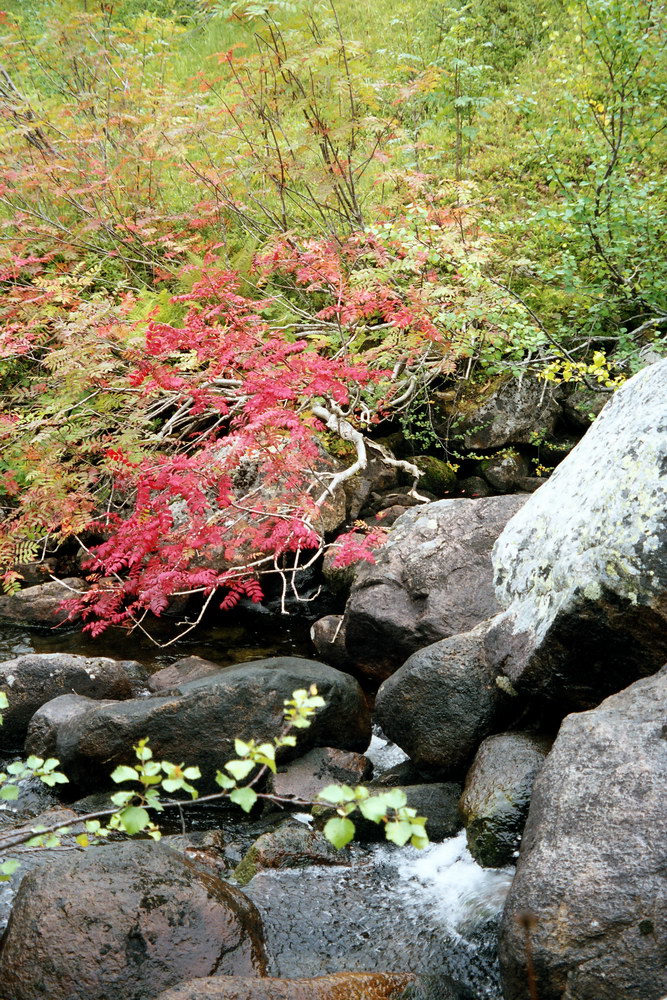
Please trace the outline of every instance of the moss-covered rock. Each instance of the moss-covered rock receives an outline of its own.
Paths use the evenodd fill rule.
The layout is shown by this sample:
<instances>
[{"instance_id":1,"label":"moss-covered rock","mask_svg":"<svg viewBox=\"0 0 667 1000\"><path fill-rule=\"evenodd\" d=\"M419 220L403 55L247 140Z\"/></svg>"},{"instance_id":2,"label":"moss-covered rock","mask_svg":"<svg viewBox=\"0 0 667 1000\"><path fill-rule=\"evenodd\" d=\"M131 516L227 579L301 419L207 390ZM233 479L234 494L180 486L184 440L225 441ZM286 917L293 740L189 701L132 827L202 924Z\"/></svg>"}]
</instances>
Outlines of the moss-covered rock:
<instances>
[{"instance_id":1,"label":"moss-covered rock","mask_svg":"<svg viewBox=\"0 0 667 1000\"><path fill-rule=\"evenodd\" d=\"M239 885L245 886L259 870L270 869L300 868L312 865L344 865L349 863L349 853L346 849L341 851L332 846L321 833L296 820L289 819L272 832L266 833L259 837L233 872L233 877Z\"/></svg>"},{"instance_id":2,"label":"moss-covered rock","mask_svg":"<svg viewBox=\"0 0 667 1000\"><path fill-rule=\"evenodd\" d=\"M427 455L418 455L412 461L423 474L419 480L418 489L423 489L439 497L444 497L452 492L456 483L456 473L449 463L436 457Z\"/></svg>"}]
</instances>

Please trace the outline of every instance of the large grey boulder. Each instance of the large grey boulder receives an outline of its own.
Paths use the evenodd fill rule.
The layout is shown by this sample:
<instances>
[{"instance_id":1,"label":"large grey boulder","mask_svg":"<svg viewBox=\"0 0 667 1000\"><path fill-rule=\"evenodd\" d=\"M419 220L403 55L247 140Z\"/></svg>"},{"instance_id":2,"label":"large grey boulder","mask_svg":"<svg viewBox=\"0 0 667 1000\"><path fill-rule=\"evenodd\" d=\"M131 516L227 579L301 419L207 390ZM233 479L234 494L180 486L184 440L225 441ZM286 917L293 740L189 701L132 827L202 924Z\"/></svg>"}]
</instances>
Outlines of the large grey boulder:
<instances>
[{"instance_id":1,"label":"large grey boulder","mask_svg":"<svg viewBox=\"0 0 667 1000\"><path fill-rule=\"evenodd\" d=\"M493 557L497 595L505 610L487 636L489 658L519 691L559 701L567 708L589 708L606 695L657 669L667 658L667 360L642 370L617 391L580 443L507 525L495 546Z\"/></svg>"},{"instance_id":2,"label":"large grey boulder","mask_svg":"<svg viewBox=\"0 0 667 1000\"><path fill-rule=\"evenodd\" d=\"M482 740L501 727L511 698L497 685L495 672L488 665L485 652L485 637L487 624L483 623L472 631L442 640L416 652L380 688L376 699L375 718L386 736L406 752L419 770L426 775L456 777L462 776Z\"/></svg>"},{"instance_id":3,"label":"large grey boulder","mask_svg":"<svg viewBox=\"0 0 667 1000\"><path fill-rule=\"evenodd\" d=\"M515 879L509 894L502 924L500 954L506 1000L529 1000L526 947L527 937L537 980L535 994L542 1000L659 1000L667 995L667 750L665 719L667 700L667 669L607 699L596 709L567 717L535 784Z\"/></svg>"},{"instance_id":4,"label":"large grey boulder","mask_svg":"<svg viewBox=\"0 0 667 1000\"><path fill-rule=\"evenodd\" d=\"M226 668L219 673L182 684L170 692L93 708L87 706L57 726L53 748L53 725L41 725L39 714L29 732L26 747L28 752L43 755L47 750L59 759L72 784L88 790L108 781L115 764L133 762L133 745L147 737L156 758L201 767L203 779L199 786L215 788L214 775L234 754L234 738L272 740L282 730L284 703L295 689L307 688L314 682L327 705L316 713L310 728L299 730L297 753L321 745L357 751L365 750L370 740L370 716L363 693L356 679L317 661L288 657L277 657Z\"/></svg>"},{"instance_id":5,"label":"large grey boulder","mask_svg":"<svg viewBox=\"0 0 667 1000\"><path fill-rule=\"evenodd\" d=\"M526 374L521 378L502 376L481 386L472 384L460 395L450 398L450 393L440 399L440 408L443 418L436 428L442 436L461 440L464 449L486 450L514 444L533 444L537 435L552 434L561 411L559 402L563 388Z\"/></svg>"},{"instance_id":6,"label":"large grey boulder","mask_svg":"<svg viewBox=\"0 0 667 1000\"><path fill-rule=\"evenodd\" d=\"M351 665L367 674L381 678L387 677L417 650L446 637L467 631L500 610L492 583L491 551L493 544L510 517L526 502L526 496L500 496L477 500L461 499L444 500L413 508L401 516L392 527L387 541L377 554L375 564L366 564L359 569L345 611L343 623L346 652Z\"/></svg>"},{"instance_id":7,"label":"large grey boulder","mask_svg":"<svg viewBox=\"0 0 667 1000\"><path fill-rule=\"evenodd\" d=\"M252 903L240 892L164 846L144 842L109 846L63 856L51 856L23 878L0 950L0 979L3 999L18 1000L147 1000L185 979L216 974L261 976L266 968L260 917Z\"/></svg>"},{"instance_id":8,"label":"large grey boulder","mask_svg":"<svg viewBox=\"0 0 667 1000\"><path fill-rule=\"evenodd\" d=\"M533 784L543 764L551 744L550 740L530 732L507 732L487 737L479 748L467 776L460 805L465 824L468 849L477 862L485 867L501 867L514 863L528 811Z\"/></svg>"},{"instance_id":9,"label":"large grey boulder","mask_svg":"<svg viewBox=\"0 0 667 1000\"><path fill-rule=\"evenodd\" d=\"M76 694L94 699L130 699L145 689L147 673L144 667L136 661L116 660L105 657L90 657L61 653L30 653L0 663L0 686L8 696L9 706L3 713L4 718L0 733L0 747L15 748L24 740L30 719L41 706L53 699L66 694Z\"/></svg>"}]
</instances>

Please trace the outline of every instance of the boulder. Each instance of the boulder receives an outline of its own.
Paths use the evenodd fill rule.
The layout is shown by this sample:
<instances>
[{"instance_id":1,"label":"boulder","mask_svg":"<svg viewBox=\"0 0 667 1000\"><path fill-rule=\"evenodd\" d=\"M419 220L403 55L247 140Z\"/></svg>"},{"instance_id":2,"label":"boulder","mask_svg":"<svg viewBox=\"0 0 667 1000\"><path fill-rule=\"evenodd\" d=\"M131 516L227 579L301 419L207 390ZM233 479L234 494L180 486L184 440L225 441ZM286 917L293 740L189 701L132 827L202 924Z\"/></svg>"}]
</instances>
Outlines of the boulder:
<instances>
[{"instance_id":1,"label":"boulder","mask_svg":"<svg viewBox=\"0 0 667 1000\"><path fill-rule=\"evenodd\" d=\"M552 749L535 783L516 874L507 901L501 929L500 955L506 1000L528 1000L526 938L536 976L534 995L543 1000L659 1000L667 995L667 888L665 878L667 831L667 749L665 722L667 698L667 669L608 698L596 709L566 717Z\"/></svg>"},{"instance_id":2,"label":"boulder","mask_svg":"<svg viewBox=\"0 0 667 1000\"><path fill-rule=\"evenodd\" d=\"M478 471L493 488L501 493L507 493L521 488L523 483L529 476L530 470L527 461L517 452L509 449L483 460L478 463Z\"/></svg>"},{"instance_id":3,"label":"boulder","mask_svg":"<svg viewBox=\"0 0 667 1000\"><path fill-rule=\"evenodd\" d=\"M0 686L7 694L10 706L3 713L4 719L0 734L0 746L14 748L24 739L30 719L41 706L59 696L72 693L95 699L112 699L119 700L132 698L145 689L147 674L144 667L136 661L116 660L104 657L90 657L61 653L30 653L0 663Z\"/></svg>"},{"instance_id":4,"label":"boulder","mask_svg":"<svg viewBox=\"0 0 667 1000\"><path fill-rule=\"evenodd\" d=\"M117 763L133 763L133 745L146 736L156 758L201 767L203 779L198 788L216 789L214 775L234 754L234 738L271 740L282 730L284 703L296 689L315 683L327 706L317 712L309 729L300 730L297 753L321 745L359 751L366 748L370 739L370 720L365 698L359 684L352 677L316 661L289 657L277 657L229 667L214 675L182 684L168 695L154 695L95 708L62 723L57 732L55 754L73 783L86 791L109 781L109 773ZM28 752L41 754L43 748L37 733L31 732L27 744Z\"/></svg>"},{"instance_id":5,"label":"boulder","mask_svg":"<svg viewBox=\"0 0 667 1000\"><path fill-rule=\"evenodd\" d=\"M345 646L345 633L342 615L327 615L313 623L310 632L310 637L317 654L321 660L337 668L344 670L348 663L348 658Z\"/></svg>"},{"instance_id":6,"label":"boulder","mask_svg":"<svg viewBox=\"0 0 667 1000\"><path fill-rule=\"evenodd\" d=\"M453 492L456 482L456 474L450 463L436 457L428 455L420 455L413 458L412 461L422 473L418 483L419 493L423 489L439 497L443 497Z\"/></svg>"},{"instance_id":7,"label":"boulder","mask_svg":"<svg viewBox=\"0 0 667 1000\"><path fill-rule=\"evenodd\" d=\"M501 376L480 386L472 384L460 395L452 400L451 393L439 400L444 419L435 425L442 437L459 440L466 450L484 450L534 442L536 435L544 436L553 432L561 410L559 401L563 393L562 388L537 378L526 375L518 379L512 376Z\"/></svg>"},{"instance_id":8,"label":"boulder","mask_svg":"<svg viewBox=\"0 0 667 1000\"><path fill-rule=\"evenodd\" d=\"M478 476L471 476L458 481L457 493L462 497L476 499L489 496L492 491L486 480Z\"/></svg>"},{"instance_id":9,"label":"boulder","mask_svg":"<svg viewBox=\"0 0 667 1000\"><path fill-rule=\"evenodd\" d=\"M239 890L202 871L178 853L163 846L144 842L105 846L72 856L52 856L23 878L0 951L0 979L4 996L11 1000L145 1000L182 981L196 976L225 975L258 976L266 971L260 918L254 906Z\"/></svg>"},{"instance_id":10,"label":"boulder","mask_svg":"<svg viewBox=\"0 0 667 1000\"><path fill-rule=\"evenodd\" d=\"M349 849L338 850L317 830L312 830L305 824L296 820L286 820L277 829L261 835L253 845L233 872L233 877L240 886L246 885L259 870L293 868L301 868L313 865L323 865L327 866L346 865L350 863Z\"/></svg>"},{"instance_id":11,"label":"boulder","mask_svg":"<svg viewBox=\"0 0 667 1000\"><path fill-rule=\"evenodd\" d=\"M477 862L484 867L501 867L514 863L529 807L533 783L543 764L552 742L548 739L528 732L509 732L488 737L479 748L467 776L461 802L461 809L465 823L468 849Z\"/></svg>"},{"instance_id":12,"label":"boulder","mask_svg":"<svg viewBox=\"0 0 667 1000\"><path fill-rule=\"evenodd\" d=\"M563 409L566 420L578 431L582 432L587 430L597 417L610 397L608 391L596 391L583 384L567 386L565 398L563 400Z\"/></svg>"},{"instance_id":13,"label":"boulder","mask_svg":"<svg viewBox=\"0 0 667 1000\"><path fill-rule=\"evenodd\" d=\"M345 644L350 664L365 673L380 678L386 678L403 663L411 653L440 639L467 631L500 610L492 584L491 551L493 544L510 517L518 511L527 498L521 496L504 496L474 500L462 499L444 500L411 509L396 521L384 546L378 551L375 564L365 564L359 568L344 614Z\"/></svg>"},{"instance_id":14,"label":"boulder","mask_svg":"<svg viewBox=\"0 0 667 1000\"><path fill-rule=\"evenodd\" d=\"M667 657L667 360L642 370L616 392L589 431L543 486L516 513L496 543L493 556L497 596L505 609L487 635L488 656L498 671L505 673L518 691L559 703L561 711L592 707L605 696L658 669Z\"/></svg>"},{"instance_id":15,"label":"boulder","mask_svg":"<svg viewBox=\"0 0 667 1000\"><path fill-rule=\"evenodd\" d=\"M278 765L277 773L269 778L269 788L279 796L296 796L307 799L314 799L323 788L332 783L341 783L355 785L370 779L373 769L371 762L363 755L330 747L319 747L310 751L297 760L283 765Z\"/></svg>"},{"instance_id":16,"label":"boulder","mask_svg":"<svg viewBox=\"0 0 667 1000\"><path fill-rule=\"evenodd\" d=\"M59 611L62 601L73 596L72 591L84 592L87 588L86 582L76 576L59 581L52 581L28 587L10 595L0 596L0 619L11 623L44 628L53 628L67 619L67 612Z\"/></svg>"},{"instance_id":17,"label":"boulder","mask_svg":"<svg viewBox=\"0 0 667 1000\"><path fill-rule=\"evenodd\" d=\"M347 505L347 516L350 521L356 520L373 492L380 492L395 487L398 481L398 476L396 468L389 465L378 457L370 457L366 467L363 471L352 477L343 484Z\"/></svg>"},{"instance_id":18,"label":"boulder","mask_svg":"<svg viewBox=\"0 0 667 1000\"><path fill-rule=\"evenodd\" d=\"M222 665L198 656L189 656L180 659L151 675L147 685L149 689L154 692L169 690L189 681L211 676L218 673L225 668Z\"/></svg>"},{"instance_id":19,"label":"boulder","mask_svg":"<svg viewBox=\"0 0 667 1000\"><path fill-rule=\"evenodd\" d=\"M344 972L315 978L301 979L286 979L268 978L259 980L224 977L194 980L180 985L160 995L159 1000L467 1000L471 995L457 987L444 977L417 976L406 973L378 973Z\"/></svg>"},{"instance_id":20,"label":"boulder","mask_svg":"<svg viewBox=\"0 0 667 1000\"><path fill-rule=\"evenodd\" d=\"M322 574L330 591L334 594L339 595L344 599L348 596L355 579L357 571L362 564L358 562L340 566L335 565L340 549L339 545L333 543L326 551L322 560ZM361 532L351 532L355 540L361 542L364 536Z\"/></svg>"},{"instance_id":21,"label":"boulder","mask_svg":"<svg viewBox=\"0 0 667 1000\"><path fill-rule=\"evenodd\" d=\"M483 624L470 632L439 641L413 654L401 668L382 684L377 695L375 717L385 734L407 753L419 770L426 775L458 777L463 775L482 740L501 727L511 698L497 685L495 672L488 664L485 653L485 638L487 623Z\"/></svg>"},{"instance_id":22,"label":"boulder","mask_svg":"<svg viewBox=\"0 0 667 1000\"><path fill-rule=\"evenodd\" d=\"M431 782L406 785L393 785L391 789L398 789L404 793L407 799L407 807L416 809L416 814L427 818L426 831L430 840L434 842L441 842L454 836L462 827L459 804L462 789L461 784L453 782ZM365 819L359 812L355 812L352 817L355 827L355 839L361 842L384 842L386 838L384 824ZM327 805L318 805L312 810L318 825L323 827L327 820L336 815L335 807ZM387 791L387 785L371 783L367 785L370 795L377 795Z\"/></svg>"},{"instance_id":23,"label":"boulder","mask_svg":"<svg viewBox=\"0 0 667 1000\"><path fill-rule=\"evenodd\" d=\"M27 746L40 748L38 755L44 758L56 756L57 751L58 735L62 727L92 710L115 705L117 701L110 699L102 699L98 700L75 694L65 694L57 697L43 705L33 716L29 723L27 731Z\"/></svg>"}]
</instances>

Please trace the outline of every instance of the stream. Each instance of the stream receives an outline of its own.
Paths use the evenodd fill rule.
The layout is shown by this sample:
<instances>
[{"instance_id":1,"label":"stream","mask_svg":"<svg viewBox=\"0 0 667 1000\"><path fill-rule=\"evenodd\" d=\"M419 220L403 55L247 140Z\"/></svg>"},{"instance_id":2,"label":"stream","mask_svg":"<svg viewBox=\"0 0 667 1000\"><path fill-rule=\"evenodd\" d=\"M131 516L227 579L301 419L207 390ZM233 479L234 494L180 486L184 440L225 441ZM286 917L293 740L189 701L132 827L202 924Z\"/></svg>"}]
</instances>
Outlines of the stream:
<instances>
[{"instance_id":1,"label":"stream","mask_svg":"<svg viewBox=\"0 0 667 1000\"><path fill-rule=\"evenodd\" d=\"M262 914L270 963L269 974L288 977L313 976L339 971L405 971L448 975L470 988L477 1000L501 1000L495 952L498 920L512 877L511 870L481 869L467 852L464 831L443 843L430 845L423 851L386 844L354 846L350 865L260 871L244 889ZM3 626L0 632L0 661L31 652L63 652L140 660L153 672L185 656L196 655L227 665L273 655L314 656L309 637L309 623L301 619L280 619L273 616L236 614L223 626L198 631L195 639L186 638L165 649L154 646L145 638L109 633L95 640L74 632L42 632ZM226 843L237 842L241 854L269 824L241 819L227 810L217 812L193 809L187 823L191 831L220 826ZM32 781L24 785L18 803L0 803L0 827L15 822L14 815L31 816L58 804L53 793ZM405 759L404 753L377 734L368 750L376 775ZM5 925L20 878L20 872L0 888L0 927ZM28 852L22 863L25 871L38 852Z\"/></svg>"}]
</instances>

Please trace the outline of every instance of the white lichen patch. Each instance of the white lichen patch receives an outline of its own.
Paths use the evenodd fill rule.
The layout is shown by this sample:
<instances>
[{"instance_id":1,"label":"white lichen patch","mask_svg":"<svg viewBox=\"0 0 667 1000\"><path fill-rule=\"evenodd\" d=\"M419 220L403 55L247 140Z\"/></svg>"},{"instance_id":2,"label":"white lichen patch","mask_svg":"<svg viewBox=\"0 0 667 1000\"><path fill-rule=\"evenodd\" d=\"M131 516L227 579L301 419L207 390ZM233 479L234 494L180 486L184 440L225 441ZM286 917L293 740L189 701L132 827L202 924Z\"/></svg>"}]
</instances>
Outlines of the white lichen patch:
<instances>
[{"instance_id":1,"label":"white lichen patch","mask_svg":"<svg viewBox=\"0 0 667 1000\"><path fill-rule=\"evenodd\" d=\"M515 632L533 632L541 640L558 613L578 596L597 601L606 591L632 603L649 604L667 588L667 361L661 361L641 371L616 392L589 431L554 473L509 522L495 545L493 558L498 599L512 617Z\"/></svg>"}]
</instances>

